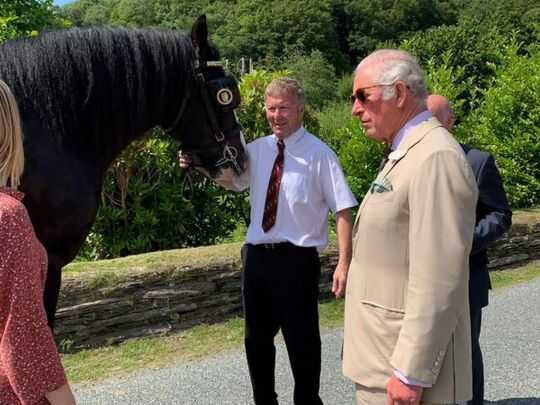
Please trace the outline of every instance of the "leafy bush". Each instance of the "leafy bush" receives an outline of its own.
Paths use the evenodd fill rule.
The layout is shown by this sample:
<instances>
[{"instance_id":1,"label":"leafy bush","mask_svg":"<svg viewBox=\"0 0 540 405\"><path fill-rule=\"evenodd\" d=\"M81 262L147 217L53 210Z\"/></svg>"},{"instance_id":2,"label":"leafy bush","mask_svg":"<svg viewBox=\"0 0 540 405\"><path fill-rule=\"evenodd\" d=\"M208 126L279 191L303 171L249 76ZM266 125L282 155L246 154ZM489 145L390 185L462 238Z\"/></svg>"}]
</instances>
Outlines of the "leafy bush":
<instances>
[{"instance_id":1,"label":"leafy bush","mask_svg":"<svg viewBox=\"0 0 540 405\"><path fill-rule=\"evenodd\" d=\"M336 100L339 102L343 102L347 103L350 101L350 97L352 92L353 82L354 76L353 78L353 73L346 73L339 78L336 85Z\"/></svg>"},{"instance_id":2,"label":"leafy bush","mask_svg":"<svg viewBox=\"0 0 540 405\"><path fill-rule=\"evenodd\" d=\"M56 10L53 5L53 0L4 0L0 2L0 42L10 39L22 36L33 36L37 35L39 31L49 28L55 28L68 27L71 23L58 17Z\"/></svg>"},{"instance_id":3,"label":"leafy bush","mask_svg":"<svg viewBox=\"0 0 540 405\"><path fill-rule=\"evenodd\" d=\"M192 189L184 189L184 173L179 169L176 160L176 144L157 130L150 138L136 142L126 149L109 170L105 179L102 194L102 203L98 211L96 222L80 254L80 258L93 259L122 256L156 250L212 244L234 230L236 226L236 219L231 214L235 208L228 195L202 176L198 175Z\"/></svg>"},{"instance_id":4,"label":"leafy bush","mask_svg":"<svg viewBox=\"0 0 540 405\"><path fill-rule=\"evenodd\" d=\"M382 145L365 136L359 120L351 115L351 108L349 104L337 103L330 106L318 114L320 126L320 138L332 148L338 156L353 194L360 200L365 194L374 178L381 159Z\"/></svg>"},{"instance_id":5,"label":"leafy bush","mask_svg":"<svg viewBox=\"0 0 540 405\"><path fill-rule=\"evenodd\" d=\"M336 96L336 76L334 68L326 59L320 51L314 49L309 56L298 54L294 54L286 59L284 65L301 84L305 92L308 105L314 109L320 110L327 104L335 100Z\"/></svg>"},{"instance_id":6,"label":"leafy bush","mask_svg":"<svg viewBox=\"0 0 540 405\"><path fill-rule=\"evenodd\" d=\"M540 204L540 52L533 54L529 57L518 55L516 50L509 49L504 64L496 70L495 78L491 87L484 92L484 102L479 108L472 112L465 122L457 130L458 137L463 141L491 152L495 157L503 177L506 190L512 206L516 208L535 206Z\"/></svg>"},{"instance_id":7,"label":"leafy bush","mask_svg":"<svg viewBox=\"0 0 540 405\"><path fill-rule=\"evenodd\" d=\"M513 43L513 38L502 34L497 28L486 24L481 24L473 19L463 19L458 25L437 27L418 33L401 43L400 48L408 51L417 57L423 66L428 66L432 70L442 67L447 70L450 66L455 72L459 71L460 77L450 78L452 84L458 84L462 78L466 78L470 85L460 87L461 92L454 95L454 101L461 100L462 111L466 114L480 104L482 91L490 86L497 66L500 66L504 59L506 45Z\"/></svg>"}]
</instances>

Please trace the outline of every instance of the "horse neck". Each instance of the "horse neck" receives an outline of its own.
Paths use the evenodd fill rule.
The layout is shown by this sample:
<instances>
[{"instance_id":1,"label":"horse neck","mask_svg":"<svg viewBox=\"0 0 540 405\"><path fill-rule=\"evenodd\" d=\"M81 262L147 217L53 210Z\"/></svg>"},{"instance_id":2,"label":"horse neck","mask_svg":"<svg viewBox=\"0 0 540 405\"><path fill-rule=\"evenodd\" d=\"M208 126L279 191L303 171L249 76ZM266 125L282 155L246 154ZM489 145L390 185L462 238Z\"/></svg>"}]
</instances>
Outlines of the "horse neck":
<instances>
[{"instance_id":1,"label":"horse neck","mask_svg":"<svg viewBox=\"0 0 540 405\"><path fill-rule=\"evenodd\" d=\"M142 67L145 73L143 81L141 77L136 77L137 82L133 84L134 94L130 97L126 95L126 102L119 108L112 104L114 102L105 97L97 102L102 105L100 117L88 120L89 129L96 135L86 139L93 139L92 149L99 169L104 172L121 153L126 148L134 141L142 137L151 129L158 126L168 128L172 123L177 115L184 96L183 92L186 86L187 73L182 73L182 69L173 66L152 67Z\"/></svg>"}]
</instances>

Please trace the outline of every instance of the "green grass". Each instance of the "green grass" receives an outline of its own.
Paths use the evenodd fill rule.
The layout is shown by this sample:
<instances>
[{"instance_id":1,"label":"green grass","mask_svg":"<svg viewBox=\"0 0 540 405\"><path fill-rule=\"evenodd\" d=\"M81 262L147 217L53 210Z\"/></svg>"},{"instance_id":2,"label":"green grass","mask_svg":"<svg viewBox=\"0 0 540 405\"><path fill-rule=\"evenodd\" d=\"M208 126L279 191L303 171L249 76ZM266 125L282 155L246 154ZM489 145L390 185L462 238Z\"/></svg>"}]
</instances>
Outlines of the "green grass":
<instances>
[{"instance_id":1,"label":"green grass","mask_svg":"<svg viewBox=\"0 0 540 405\"><path fill-rule=\"evenodd\" d=\"M530 226L534 225L536 223L540 222L540 207L524 209L522 209L513 213L513 223L517 223L526 224Z\"/></svg>"},{"instance_id":2,"label":"green grass","mask_svg":"<svg viewBox=\"0 0 540 405\"><path fill-rule=\"evenodd\" d=\"M211 325L200 325L185 331L163 336L132 339L121 344L99 349L86 350L71 354L66 354L62 356L64 366L71 382L88 382L93 381L143 368L157 368L166 366L178 361L187 361L195 359L241 347L243 340L243 319L235 318L228 321ZM495 289L529 281L540 276L540 264L536 263L512 270L492 272L493 285ZM330 300L320 304L320 321L323 329L343 327L343 318L344 300Z\"/></svg>"},{"instance_id":3,"label":"green grass","mask_svg":"<svg viewBox=\"0 0 540 405\"><path fill-rule=\"evenodd\" d=\"M239 253L245 233L245 228L240 225L230 238L224 244L193 248L178 249L141 254L121 258L88 262L75 262L64 267L63 274L68 278L76 278L83 277L87 274L94 276L98 273L115 273L120 281L125 273L134 272L157 271L173 267L204 267L229 261L239 261ZM540 208L532 208L514 212L513 223L530 225L540 222ZM330 226L330 244L336 244L336 238L333 226Z\"/></svg>"},{"instance_id":4,"label":"green grass","mask_svg":"<svg viewBox=\"0 0 540 405\"><path fill-rule=\"evenodd\" d=\"M236 348L241 345L243 337L243 320L238 317L222 323L211 325L200 325L179 333L163 336L132 339L117 345L97 349L85 350L72 354L63 355L62 360L70 382L96 381L109 376L144 368L156 368L163 367L180 360L187 361Z\"/></svg>"},{"instance_id":5,"label":"green grass","mask_svg":"<svg viewBox=\"0 0 540 405\"><path fill-rule=\"evenodd\" d=\"M540 263L536 262L516 269L503 270L499 271L494 271L490 273L493 288L497 290L506 287L521 283L524 283L529 281L540 276Z\"/></svg>"},{"instance_id":6,"label":"green grass","mask_svg":"<svg viewBox=\"0 0 540 405\"><path fill-rule=\"evenodd\" d=\"M169 250L147 253L120 258L90 262L75 262L64 267L63 272L68 277L72 277L83 276L88 273L92 274L99 273L114 272L121 275L122 273L131 272L157 271L172 267L206 267L214 264L239 260L241 243L230 243L219 245Z\"/></svg>"}]
</instances>

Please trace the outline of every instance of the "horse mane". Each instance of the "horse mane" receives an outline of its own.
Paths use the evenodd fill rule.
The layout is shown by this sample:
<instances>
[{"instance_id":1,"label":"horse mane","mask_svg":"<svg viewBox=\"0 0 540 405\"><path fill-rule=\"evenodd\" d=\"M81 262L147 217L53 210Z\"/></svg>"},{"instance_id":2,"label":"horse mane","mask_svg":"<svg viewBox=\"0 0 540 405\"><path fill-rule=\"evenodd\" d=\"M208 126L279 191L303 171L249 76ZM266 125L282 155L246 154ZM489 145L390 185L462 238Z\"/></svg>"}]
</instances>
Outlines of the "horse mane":
<instances>
[{"instance_id":1,"label":"horse mane","mask_svg":"<svg viewBox=\"0 0 540 405\"><path fill-rule=\"evenodd\" d=\"M185 80L182 80L191 69L191 62L194 56L193 46L188 36L179 32L149 29L101 28L75 28L66 30L47 32L36 37L9 41L0 46L0 77L11 86L17 98L23 119L26 114L37 114L40 124L61 142L70 136L99 139L112 130L120 130L125 133L141 132L151 113L156 119L163 118L163 112L171 112L171 99L180 102Z\"/></svg>"}]
</instances>

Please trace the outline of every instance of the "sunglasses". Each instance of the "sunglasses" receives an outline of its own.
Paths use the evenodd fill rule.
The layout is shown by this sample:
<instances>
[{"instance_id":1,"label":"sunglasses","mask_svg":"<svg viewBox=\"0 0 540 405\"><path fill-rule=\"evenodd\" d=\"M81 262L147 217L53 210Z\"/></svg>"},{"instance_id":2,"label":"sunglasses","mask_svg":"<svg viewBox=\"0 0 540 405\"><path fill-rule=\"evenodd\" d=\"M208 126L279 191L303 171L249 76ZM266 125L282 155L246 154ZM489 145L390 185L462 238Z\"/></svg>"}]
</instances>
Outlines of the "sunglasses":
<instances>
[{"instance_id":1,"label":"sunglasses","mask_svg":"<svg viewBox=\"0 0 540 405\"><path fill-rule=\"evenodd\" d=\"M358 100L361 104L365 103L367 99L367 94L366 96L365 90L372 88L386 86L390 86L394 84L395 83L392 83L388 84L377 84L357 89L350 97L351 104L354 104Z\"/></svg>"}]
</instances>

